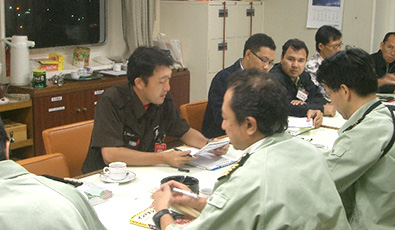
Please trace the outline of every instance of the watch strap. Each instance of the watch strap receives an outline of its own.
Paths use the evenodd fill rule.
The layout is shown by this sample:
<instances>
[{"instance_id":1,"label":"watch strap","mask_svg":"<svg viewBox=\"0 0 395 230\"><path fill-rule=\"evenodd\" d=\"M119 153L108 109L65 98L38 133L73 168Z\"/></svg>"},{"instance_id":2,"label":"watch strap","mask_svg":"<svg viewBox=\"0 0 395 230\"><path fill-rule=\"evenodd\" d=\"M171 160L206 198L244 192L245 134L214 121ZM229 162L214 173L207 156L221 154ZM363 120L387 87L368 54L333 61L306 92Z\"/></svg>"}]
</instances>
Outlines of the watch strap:
<instances>
[{"instance_id":1,"label":"watch strap","mask_svg":"<svg viewBox=\"0 0 395 230\"><path fill-rule=\"evenodd\" d=\"M161 217L166 214L171 214L169 210L170 209L162 209L153 216L153 221L156 226L159 230L161 229L160 222Z\"/></svg>"}]
</instances>

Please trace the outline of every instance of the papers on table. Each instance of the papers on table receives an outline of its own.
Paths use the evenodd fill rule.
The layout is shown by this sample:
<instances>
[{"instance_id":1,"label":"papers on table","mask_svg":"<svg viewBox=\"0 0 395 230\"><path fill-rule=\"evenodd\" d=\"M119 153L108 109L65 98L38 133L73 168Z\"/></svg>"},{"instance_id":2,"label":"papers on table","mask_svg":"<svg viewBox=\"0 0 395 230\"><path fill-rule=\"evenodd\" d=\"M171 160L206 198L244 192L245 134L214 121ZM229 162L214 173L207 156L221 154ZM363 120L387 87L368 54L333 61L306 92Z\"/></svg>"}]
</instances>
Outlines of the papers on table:
<instances>
[{"instance_id":1,"label":"papers on table","mask_svg":"<svg viewBox=\"0 0 395 230\"><path fill-rule=\"evenodd\" d=\"M292 116L288 117L288 127L287 132L294 136L296 136L308 131L312 129L314 129L313 119L311 119L308 121L307 122L307 117L290 117Z\"/></svg>"}]
</instances>

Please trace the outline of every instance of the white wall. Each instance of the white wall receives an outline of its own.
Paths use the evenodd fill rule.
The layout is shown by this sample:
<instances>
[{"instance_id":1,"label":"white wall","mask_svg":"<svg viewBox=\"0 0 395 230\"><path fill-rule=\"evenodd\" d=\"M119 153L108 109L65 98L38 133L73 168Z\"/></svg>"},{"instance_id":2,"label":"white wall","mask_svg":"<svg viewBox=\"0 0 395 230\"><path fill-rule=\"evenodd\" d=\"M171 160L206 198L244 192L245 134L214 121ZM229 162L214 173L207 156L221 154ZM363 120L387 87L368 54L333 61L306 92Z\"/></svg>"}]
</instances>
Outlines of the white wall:
<instances>
[{"instance_id":1,"label":"white wall","mask_svg":"<svg viewBox=\"0 0 395 230\"><path fill-rule=\"evenodd\" d=\"M122 13L121 0L107 0L107 41L105 45L99 46L90 46L90 63L95 64L91 59L97 56L116 57L122 56L126 49L126 45L123 39L122 30ZM30 49L30 58L36 59L37 58L47 58L49 52L55 52L59 53L65 57L65 69L75 68L71 66L73 52L73 48L55 48L51 49ZM0 56L0 63L4 63L0 81L2 83L8 83L9 79L5 77L5 68L4 45L3 38L5 37L4 20L4 0L0 0L0 37L1 41ZM53 73L48 72L47 75L51 76Z\"/></svg>"},{"instance_id":2,"label":"white wall","mask_svg":"<svg viewBox=\"0 0 395 230\"><path fill-rule=\"evenodd\" d=\"M378 49L379 43L383 38L386 32L395 30L395 14L393 13L395 9L395 0L344 0L343 26L341 31L343 35L343 44L361 48L370 53L374 52ZM315 53L315 42L314 37L317 29L310 29L306 28L308 0L264 0L265 5L264 20L264 31L273 38L277 47L275 61L277 63L280 59L282 45L289 39L294 38L298 38L304 41L310 50L309 58Z\"/></svg>"}]
</instances>

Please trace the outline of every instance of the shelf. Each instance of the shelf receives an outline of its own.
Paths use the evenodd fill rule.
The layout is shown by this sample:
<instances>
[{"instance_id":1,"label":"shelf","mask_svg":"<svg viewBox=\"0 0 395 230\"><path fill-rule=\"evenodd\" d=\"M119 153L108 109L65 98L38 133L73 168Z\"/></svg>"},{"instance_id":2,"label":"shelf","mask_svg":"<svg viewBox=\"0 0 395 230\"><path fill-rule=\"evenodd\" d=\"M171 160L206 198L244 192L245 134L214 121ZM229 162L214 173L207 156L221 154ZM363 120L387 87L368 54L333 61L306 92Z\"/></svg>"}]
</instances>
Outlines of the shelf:
<instances>
[{"instance_id":1,"label":"shelf","mask_svg":"<svg viewBox=\"0 0 395 230\"><path fill-rule=\"evenodd\" d=\"M0 106L0 112L12 111L13 110L27 108L32 107L32 101L30 100L28 101L18 102L12 103L1 105Z\"/></svg>"},{"instance_id":2,"label":"shelf","mask_svg":"<svg viewBox=\"0 0 395 230\"><path fill-rule=\"evenodd\" d=\"M32 138L22 141L15 142L10 144L10 149L13 150L25 147L33 146L33 138Z\"/></svg>"}]
</instances>

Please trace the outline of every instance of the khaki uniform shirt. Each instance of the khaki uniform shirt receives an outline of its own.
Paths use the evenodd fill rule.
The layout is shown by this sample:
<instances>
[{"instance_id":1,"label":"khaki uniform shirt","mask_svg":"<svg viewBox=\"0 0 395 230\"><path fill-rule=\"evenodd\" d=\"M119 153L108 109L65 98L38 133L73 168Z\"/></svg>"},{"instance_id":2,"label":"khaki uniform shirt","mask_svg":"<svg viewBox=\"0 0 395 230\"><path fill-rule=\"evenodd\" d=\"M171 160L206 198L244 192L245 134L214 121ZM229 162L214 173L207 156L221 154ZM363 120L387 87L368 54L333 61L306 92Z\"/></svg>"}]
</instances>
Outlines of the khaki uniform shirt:
<instances>
[{"instance_id":1,"label":"khaki uniform shirt","mask_svg":"<svg viewBox=\"0 0 395 230\"><path fill-rule=\"evenodd\" d=\"M76 189L70 185L55 181L29 173L22 166L12 161L6 160L0 162L0 229L17 230L23 229L36 230L48 229L55 230L57 229L62 230L69 229L82 230L89 229L96 230L105 229L93 208L82 194Z\"/></svg>"},{"instance_id":2,"label":"khaki uniform shirt","mask_svg":"<svg viewBox=\"0 0 395 230\"><path fill-rule=\"evenodd\" d=\"M306 141L292 137L287 133L273 135L264 139L245 151L252 153L243 166L236 169L226 177L218 181L215 187L213 195L208 199L207 203L200 216L184 228L187 229L211 229L215 230L224 229L277 229L349 229L345 213L338 193L322 154L316 148ZM174 224L165 229L178 229Z\"/></svg>"},{"instance_id":3,"label":"khaki uniform shirt","mask_svg":"<svg viewBox=\"0 0 395 230\"><path fill-rule=\"evenodd\" d=\"M378 229L395 229L395 144L390 150L382 159L379 159L383 151L389 143L394 131L394 125L388 109L382 105L379 106L369 113L361 122L348 131L342 132L348 127L357 121L368 108L378 100L374 99L357 110L341 128L338 132L339 136L330 152L325 153L329 167L332 173L333 178L340 193L352 228L360 230L369 229L373 230Z\"/></svg>"}]
</instances>

